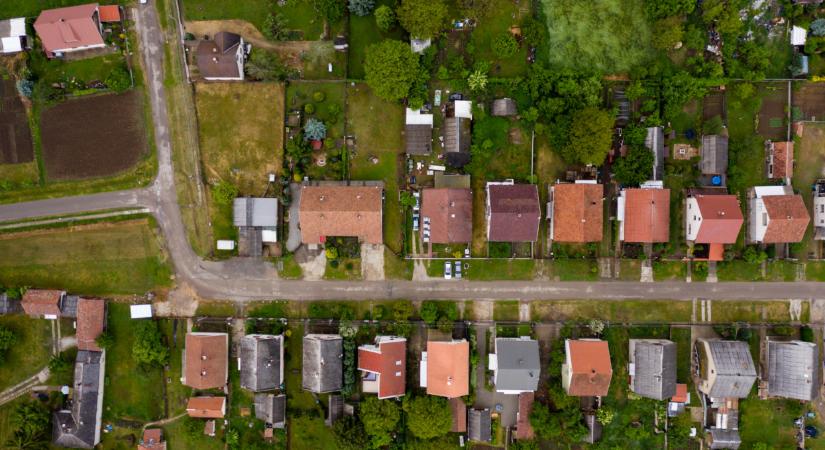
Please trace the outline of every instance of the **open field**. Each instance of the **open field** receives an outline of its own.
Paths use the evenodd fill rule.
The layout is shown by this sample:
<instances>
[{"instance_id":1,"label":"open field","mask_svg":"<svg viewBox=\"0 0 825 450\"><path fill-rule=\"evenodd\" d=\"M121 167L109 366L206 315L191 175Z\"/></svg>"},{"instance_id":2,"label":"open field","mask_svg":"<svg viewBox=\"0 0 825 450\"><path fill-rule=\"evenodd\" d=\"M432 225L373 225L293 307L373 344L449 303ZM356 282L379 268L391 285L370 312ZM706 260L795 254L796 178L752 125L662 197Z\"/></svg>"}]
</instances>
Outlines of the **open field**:
<instances>
[{"instance_id":1,"label":"open field","mask_svg":"<svg viewBox=\"0 0 825 450\"><path fill-rule=\"evenodd\" d=\"M147 153L146 127L143 120L142 98L139 92L132 91L118 95L105 95L85 97L65 102L43 112L40 125L45 167L48 178L56 180L77 179L113 175L126 170L135 165Z\"/></svg>"},{"instance_id":2,"label":"open field","mask_svg":"<svg viewBox=\"0 0 825 450\"><path fill-rule=\"evenodd\" d=\"M0 102L2 102L0 109L0 164L14 164L31 162L34 158L34 153L27 113L16 88L13 80L3 80L0 84Z\"/></svg>"},{"instance_id":3,"label":"open field","mask_svg":"<svg viewBox=\"0 0 825 450\"><path fill-rule=\"evenodd\" d=\"M45 288L59 288L91 295L116 294L141 294L170 284L171 269L162 250L161 238L147 218L116 223L103 223L58 229L48 229L18 233L0 234L0 253L11 257L0 258L0 283L9 286L33 286Z\"/></svg>"},{"instance_id":4,"label":"open field","mask_svg":"<svg viewBox=\"0 0 825 450\"><path fill-rule=\"evenodd\" d=\"M792 120L825 120L825 85L821 83L804 82L800 85L796 83L792 96Z\"/></svg>"},{"instance_id":5,"label":"open field","mask_svg":"<svg viewBox=\"0 0 825 450\"><path fill-rule=\"evenodd\" d=\"M823 177L823 167L825 167L825 124L805 123L803 127L803 133L801 138L795 137L795 158L796 162L794 170L793 185L795 191L801 194L809 211L811 211L813 202L811 185L812 187L818 178ZM806 229L805 236L799 250L795 256L804 261L812 255L817 256L819 244L813 240L813 224Z\"/></svg>"},{"instance_id":6,"label":"open field","mask_svg":"<svg viewBox=\"0 0 825 450\"><path fill-rule=\"evenodd\" d=\"M271 12L278 12L286 22L286 27L295 33L289 37L293 39L315 40L319 39L323 31L323 19L316 12L310 0L287 0L283 5L269 0L252 0L236 1L214 0L183 0L183 14L186 20L207 20L236 19L248 21L259 30L263 31L267 15Z\"/></svg>"},{"instance_id":7,"label":"open field","mask_svg":"<svg viewBox=\"0 0 825 450\"><path fill-rule=\"evenodd\" d=\"M11 347L5 355L5 359L0 366L0 390L7 388L35 374L41 369L47 365L51 355L51 322L44 319L34 319L24 315L0 317L0 327L11 329L15 334L17 339L15 345Z\"/></svg>"},{"instance_id":8,"label":"open field","mask_svg":"<svg viewBox=\"0 0 825 450\"><path fill-rule=\"evenodd\" d=\"M30 17L37 16L42 9L53 8L88 3L86 0L39 0L35 1L29 0L3 0L0 4L0 17L16 17L23 16ZM122 0L118 1L106 0L96 2L102 4L121 4L126 2Z\"/></svg>"}]
</instances>

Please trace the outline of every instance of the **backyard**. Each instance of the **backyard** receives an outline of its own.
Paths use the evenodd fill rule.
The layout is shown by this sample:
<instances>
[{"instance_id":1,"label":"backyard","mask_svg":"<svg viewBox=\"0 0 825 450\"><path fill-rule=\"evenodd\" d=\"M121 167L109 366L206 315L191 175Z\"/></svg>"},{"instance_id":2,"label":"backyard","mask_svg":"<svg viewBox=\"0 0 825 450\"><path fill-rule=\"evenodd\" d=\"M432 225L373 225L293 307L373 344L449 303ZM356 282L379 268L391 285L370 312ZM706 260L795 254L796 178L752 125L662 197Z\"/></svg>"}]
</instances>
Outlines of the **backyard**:
<instances>
[{"instance_id":1,"label":"backyard","mask_svg":"<svg viewBox=\"0 0 825 450\"><path fill-rule=\"evenodd\" d=\"M276 3L270 0L219 1L213 0L183 0L183 13L186 20L221 20L234 19L247 21L263 32L267 17L272 12L277 12L282 16L290 30L295 30L298 34L290 38L301 40L314 40L319 39L323 31L324 24L322 18L316 12L309 0L290 0Z\"/></svg>"},{"instance_id":2,"label":"backyard","mask_svg":"<svg viewBox=\"0 0 825 450\"><path fill-rule=\"evenodd\" d=\"M10 329L16 336L16 344L5 353L5 358L0 367L0 390L5 389L33 375L46 366L51 356L51 348L52 338L51 329L54 322L43 319L36 319L23 315L0 317L0 327Z\"/></svg>"}]
</instances>

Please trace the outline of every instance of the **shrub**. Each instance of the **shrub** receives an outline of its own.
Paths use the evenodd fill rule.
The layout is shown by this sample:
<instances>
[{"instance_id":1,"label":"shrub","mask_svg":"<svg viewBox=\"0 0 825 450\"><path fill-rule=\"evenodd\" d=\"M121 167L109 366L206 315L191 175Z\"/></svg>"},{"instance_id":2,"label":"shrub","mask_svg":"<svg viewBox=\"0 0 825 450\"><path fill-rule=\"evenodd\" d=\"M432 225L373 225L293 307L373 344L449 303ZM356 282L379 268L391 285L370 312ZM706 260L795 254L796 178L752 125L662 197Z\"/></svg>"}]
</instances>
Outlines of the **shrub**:
<instances>
[{"instance_id":1,"label":"shrub","mask_svg":"<svg viewBox=\"0 0 825 450\"><path fill-rule=\"evenodd\" d=\"M213 187L212 194L215 201L220 204L229 204L237 197L238 193L238 188L232 184L226 181L221 180L217 185Z\"/></svg>"},{"instance_id":2,"label":"shrub","mask_svg":"<svg viewBox=\"0 0 825 450\"><path fill-rule=\"evenodd\" d=\"M376 24L379 29L383 31L389 31L395 26L396 20L395 14L391 7L384 5L380 5L374 12Z\"/></svg>"},{"instance_id":3,"label":"shrub","mask_svg":"<svg viewBox=\"0 0 825 450\"><path fill-rule=\"evenodd\" d=\"M810 25L810 31L812 35L817 36L825 36L825 19L821 18L813 21Z\"/></svg>"},{"instance_id":4,"label":"shrub","mask_svg":"<svg viewBox=\"0 0 825 450\"><path fill-rule=\"evenodd\" d=\"M27 98L31 98L33 94L34 82L30 80L20 80L16 82L16 86L21 95L25 96Z\"/></svg>"},{"instance_id":5,"label":"shrub","mask_svg":"<svg viewBox=\"0 0 825 450\"><path fill-rule=\"evenodd\" d=\"M263 32L264 35L267 39L275 41L282 41L287 39L289 35L286 21L280 13L269 13L266 18L264 23Z\"/></svg>"},{"instance_id":6,"label":"shrub","mask_svg":"<svg viewBox=\"0 0 825 450\"><path fill-rule=\"evenodd\" d=\"M305 139L312 140L323 140L326 136L326 127L322 121L312 118L306 122L304 129L304 135Z\"/></svg>"},{"instance_id":7,"label":"shrub","mask_svg":"<svg viewBox=\"0 0 825 450\"><path fill-rule=\"evenodd\" d=\"M121 67L118 67L112 71L106 79L105 82L108 88L118 93L125 91L131 87L131 78L127 70Z\"/></svg>"},{"instance_id":8,"label":"shrub","mask_svg":"<svg viewBox=\"0 0 825 450\"><path fill-rule=\"evenodd\" d=\"M308 104L304 105L304 112L307 114L312 114L315 112L315 108L314 104L310 103L306 103Z\"/></svg>"},{"instance_id":9,"label":"shrub","mask_svg":"<svg viewBox=\"0 0 825 450\"><path fill-rule=\"evenodd\" d=\"M486 88L488 82L488 78L487 74L479 70L475 70L477 71L472 72L468 78L468 84L469 88L473 91L484 91Z\"/></svg>"},{"instance_id":10,"label":"shrub","mask_svg":"<svg viewBox=\"0 0 825 450\"><path fill-rule=\"evenodd\" d=\"M369 15L373 11L374 7L374 0L349 0L349 11L356 15L361 17Z\"/></svg>"},{"instance_id":11,"label":"shrub","mask_svg":"<svg viewBox=\"0 0 825 450\"><path fill-rule=\"evenodd\" d=\"M492 48L495 54L500 58L506 58L515 54L518 49L518 43L510 33L504 33L495 38L492 43Z\"/></svg>"},{"instance_id":12,"label":"shrub","mask_svg":"<svg viewBox=\"0 0 825 450\"><path fill-rule=\"evenodd\" d=\"M314 101L319 103L324 101L326 98L325 93L321 91L315 91L312 96Z\"/></svg>"},{"instance_id":13,"label":"shrub","mask_svg":"<svg viewBox=\"0 0 825 450\"><path fill-rule=\"evenodd\" d=\"M814 342L814 333L812 329L808 326L806 325L807 326L802 326L800 329L800 340L807 342Z\"/></svg>"}]
</instances>

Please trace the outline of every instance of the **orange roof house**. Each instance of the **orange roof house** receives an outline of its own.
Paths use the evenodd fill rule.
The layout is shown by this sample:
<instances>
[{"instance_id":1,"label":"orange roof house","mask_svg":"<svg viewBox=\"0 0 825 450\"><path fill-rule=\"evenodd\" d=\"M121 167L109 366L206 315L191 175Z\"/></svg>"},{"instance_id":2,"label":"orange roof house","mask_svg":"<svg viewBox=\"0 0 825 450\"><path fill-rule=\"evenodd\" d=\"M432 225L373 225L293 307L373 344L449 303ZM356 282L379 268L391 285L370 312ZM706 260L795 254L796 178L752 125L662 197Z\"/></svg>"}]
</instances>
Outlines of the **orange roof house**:
<instances>
[{"instance_id":1,"label":"orange roof house","mask_svg":"<svg viewBox=\"0 0 825 450\"><path fill-rule=\"evenodd\" d=\"M105 23L114 22L118 22L121 20L120 9L118 5L100 5L98 8L100 19L101 22Z\"/></svg>"},{"instance_id":2,"label":"orange roof house","mask_svg":"<svg viewBox=\"0 0 825 450\"><path fill-rule=\"evenodd\" d=\"M427 351L423 356L422 366L426 366L425 375L422 380L427 389L427 394L451 398L461 397L469 394L469 342L465 340L457 340L453 341L428 341L427 346Z\"/></svg>"},{"instance_id":3,"label":"orange roof house","mask_svg":"<svg viewBox=\"0 0 825 450\"><path fill-rule=\"evenodd\" d=\"M646 243L667 242L669 238L670 200L670 189L623 189L617 200L619 226L619 236L621 241L635 243Z\"/></svg>"},{"instance_id":4,"label":"orange roof house","mask_svg":"<svg viewBox=\"0 0 825 450\"><path fill-rule=\"evenodd\" d=\"M735 195L709 193L696 193L688 192L685 217L686 223L686 240L701 244L709 244L709 260L723 260L724 244L732 244L736 242L739 232L744 222L738 199Z\"/></svg>"},{"instance_id":5,"label":"orange roof house","mask_svg":"<svg viewBox=\"0 0 825 450\"><path fill-rule=\"evenodd\" d=\"M226 397L220 396L204 396L200 397L192 397L188 400L186 411L189 416L195 418L206 418L210 419L223 418L226 411Z\"/></svg>"},{"instance_id":6,"label":"orange roof house","mask_svg":"<svg viewBox=\"0 0 825 450\"><path fill-rule=\"evenodd\" d=\"M749 219L748 228L750 241L769 244L776 243L793 243L801 241L810 222L810 215L801 196L794 194L791 186L758 186L753 188L749 202Z\"/></svg>"},{"instance_id":7,"label":"orange roof house","mask_svg":"<svg viewBox=\"0 0 825 450\"><path fill-rule=\"evenodd\" d=\"M467 406L461 398L450 398L448 401L452 414L453 422L450 432L465 433L467 430Z\"/></svg>"},{"instance_id":8,"label":"orange roof house","mask_svg":"<svg viewBox=\"0 0 825 450\"><path fill-rule=\"evenodd\" d=\"M142 438L136 450L166 450L166 442L162 438L162 429L157 428L144 429Z\"/></svg>"},{"instance_id":9,"label":"orange roof house","mask_svg":"<svg viewBox=\"0 0 825 450\"><path fill-rule=\"evenodd\" d=\"M377 336L374 345L363 345L358 348L358 369L363 372L363 392L377 393L379 399L399 397L404 395L406 390L406 339L392 336Z\"/></svg>"},{"instance_id":10,"label":"orange roof house","mask_svg":"<svg viewBox=\"0 0 825 450\"><path fill-rule=\"evenodd\" d=\"M547 207L547 215L549 219L549 231L551 239L560 242L584 243L601 241L603 229L603 185L597 184L576 182L578 183L560 183L550 187L550 192Z\"/></svg>"},{"instance_id":11,"label":"orange roof house","mask_svg":"<svg viewBox=\"0 0 825 450\"><path fill-rule=\"evenodd\" d=\"M562 366L562 385L569 396L603 396L607 395L612 377L612 367L609 353L608 342L599 340L591 339L570 340L566 339L565 344L566 361Z\"/></svg>"},{"instance_id":12,"label":"orange roof house","mask_svg":"<svg viewBox=\"0 0 825 450\"><path fill-rule=\"evenodd\" d=\"M335 236L342 237L357 237L360 241L370 244L383 244L382 212L383 208L383 186L356 186L334 185L309 186L304 185L301 191L299 215L302 242L306 244L323 244L327 237Z\"/></svg>"},{"instance_id":13,"label":"orange roof house","mask_svg":"<svg viewBox=\"0 0 825 450\"><path fill-rule=\"evenodd\" d=\"M686 384L676 383L676 391L675 395L671 399L671 401L677 403L687 403L688 399L688 392Z\"/></svg>"},{"instance_id":14,"label":"orange roof house","mask_svg":"<svg viewBox=\"0 0 825 450\"><path fill-rule=\"evenodd\" d=\"M21 301L21 305L25 313L30 316L37 317L46 316L50 318L58 318L61 314L61 304L66 295L66 291L52 290L47 290L29 289L24 294Z\"/></svg>"},{"instance_id":15,"label":"orange roof house","mask_svg":"<svg viewBox=\"0 0 825 450\"><path fill-rule=\"evenodd\" d=\"M766 156L766 169L768 178L782 180L792 178L793 174L794 154L794 144L792 141L784 142L774 142L769 140L765 142Z\"/></svg>"},{"instance_id":16,"label":"orange roof house","mask_svg":"<svg viewBox=\"0 0 825 450\"><path fill-rule=\"evenodd\" d=\"M427 227L421 226L419 231L423 234L428 230L430 237L430 242L439 244L460 243L466 243L472 241L472 215L473 211L472 194L470 189L444 188L429 188L422 191L421 219L424 223L429 220Z\"/></svg>"},{"instance_id":17,"label":"orange roof house","mask_svg":"<svg viewBox=\"0 0 825 450\"><path fill-rule=\"evenodd\" d=\"M35 30L41 41L47 56L52 57L61 56L66 53L106 47L101 34L100 16L97 2L83 5L45 10L41 12L34 24Z\"/></svg>"},{"instance_id":18,"label":"orange roof house","mask_svg":"<svg viewBox=\"0 0 825 450\"><path fill-rule=\"evenodd\" d=\"M533 409L535 397L535 392L523 392L519 394L518 403L517 421L516 425L515 438L518 440L529 440L534 438L535 434L532 426L530 422L530 415Z\"/></svg>"},{"instance_id":19,"label":"orange roof house","mask_svg":"<svg viewBox=\"0 0 825 450\"><path fill-rule=\"evenodd\" d=\"M196 389L205 389L220 388L226 384L228 373L228 335L224 333L193 332L187 334L185 339L184 372L182 383Z\"/></svg>"},{"instance_id":20,"label":"orange roof house","mask_svg":"<svg viewBox=\"0 0 825 450\"><path fill-rule=\"evenodd\" d=\"M106 319L105 305L105 301L98 299L91 299L79 298L77 305L77 328L76 332L77 346L79 350L101 351L101 348L97 345L96 340L104 331Z\"/></svg>"}]
</instances>

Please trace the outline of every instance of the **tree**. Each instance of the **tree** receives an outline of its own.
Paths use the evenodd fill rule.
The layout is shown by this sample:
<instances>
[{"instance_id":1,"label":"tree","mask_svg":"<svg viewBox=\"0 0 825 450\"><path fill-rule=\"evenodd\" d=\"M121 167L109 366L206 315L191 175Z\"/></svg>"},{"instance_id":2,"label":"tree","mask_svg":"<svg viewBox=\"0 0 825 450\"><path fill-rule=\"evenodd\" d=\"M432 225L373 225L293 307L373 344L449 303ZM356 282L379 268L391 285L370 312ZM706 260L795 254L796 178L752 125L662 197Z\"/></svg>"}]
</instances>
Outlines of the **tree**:
<instances>
[{"instance_id":1,"label":"tree","mask_svg":"<svg viewBox=\"0 0 825 450\"><path fill-rule=\"evenodd\" d=\"M825 36L825 18L821 18L813 21L810 25L809 29L810 33L814 36Z\"/></svg>"},{"instance_id":2,"label":"tree","mask_svg":"<svg viewBox=\"0 0 825 450\"><path fill-rule=\"evenodd\" d=\"M343 0L313 0L314 8L328 23L333 24L338 22L343 17L345 4Z\"/></svg>"},{"instance_id":3,"label":"tree","mask_svg":"<svg viewBox=\"0 0 825 450\"><path fill-rule=\"evenodd\" d=\"M432 38L439 34L446 25L448 17L448 10L446 5L443 0L402 0L401 4L397 11L398 19L401 24L410 34L413 38L424 39Z\"/></svg>"},{"instance_id":4,"label":"tree","mask_svg":"<svg viewBox=\"0 0 825 450\"><path fill-rule=\"evenodd\" d=\"M611 113L595 107L588 107L574 113L571 119L569 130L569 138L568 145L562 149L562 155L567 162L572 163L578 162L584 164L601 165L610 149L614 119Z\"/></svg>"},{"instance_id":5,"label":"tree","mask_svg":"<svg viewBox=\"0 0 825 450\"><path fill-rule=\"evenodd\" d=\"M402 191L400 197L400 203L402 207L413 208L416 204L416 199L411 193L406 191Z\"/></svg>"},{"instance_id":6,"label":"tree","mask_svg":"<svg viewBox=\"0 0 825 450\"><path fill-rule=\"evenodd\" d=\"M238 446L240 439L239 432L234 428L229 428L225 434L225 439L226 445L230 448L234 448Z\"/></svg>"},{"instance_id":7,"label":"tree","mask_svg":"<svg viewBox=\"0 0 825 450\"><path fill-rule=\"evenodd\" d=\"M6 353L17 341L17 336L15 332L9 328L4 327L0 326L0 364L4 363Z\"/></svg>"},{"instance_id":8,"label":"tree","mask_svg":"<svg viewBox=\"0 0 825 450\"><path fill-rule=\"evenodd\" d=\"M518 50L518 43L511 33L507 32L499 35L493 39L492 46L493 52L500 58L507 58L515 54Z\"/></svg>"},{"instance_id":9,"label":"tree","mask_svg":"<svg viewBox=\"0 0 825 450\"><path fill-rule=\"evenodd\" d=\"M361 17L369 15L373 10L375 6L374 0L349 0L349 11L356 15Z\"/></svg>"},{"instance_id":10,"label":"tree","mask_svg":"<svg viewBox=\"0 0 825 450\"><path fill-rule=\"evenodd\" d=\"M60 354L54 355L50 358L48 366L51 373L67 373L72 366L72 362L66 357L62 353Z\"/></svg>"},{"instance_id":11,"label":"tree","mask_svg":"<svg viewBox=\"0 0 825 450\"><path fill-rule=\"evenodd\" d=\"M371 443L371 447L376 449L389 445L392 441L392 434L395 430L400 419L400 410L396 402L388 400L380 400L374 396L369 396L360 404L360 415L365 431L370 438Z\"/></svg>"},{"instance_id":12,"label":"tree","mask_svg":"<svg viewBox=\"0 0 825 450\"><path fill-rule=\"evenodd\" d=\"M703 81L692 76L686 72L680 72L675 75L664 79L663 84L662 94L665 105L665 117L673 117L677 115L685 104L691 99L704 97L707 91L707 89Z\"/></svg>"},{"instance_id":13,"label":"tree","mask_svg":"<svg viewBox=\"0 0 825 450\"><path fill-rule=\"evenodd\" d=\"M386 32L391 30L395 26L396 20L395 14L391 7L386 5L382 5L375 9L374 14L377 27L382 31Z\"/></svg>"},{"instance_id":14,"label":"tree","mask_svg":"<svg viewBox=\"0 0 825 450\"><path fill-rule=\"evenodd\" d=\"M323 140L326 136L326 127L324 123L314 118L310 118L306 123L304 127L304 139L309 140Z\"/></svg>"},{"instance_id":15,"label":"tree","mask_svg":"<svg viewBox=\"0 0 825 450\"><path fill-rule=\"evenodd\" d=\"M452 412L446 399L441 397L431 396L418 396L416 397L404 397L403 404L403 409L406 414L407 419L406 423L407 427L414 436L420 439L431 439L448 434L452 426Z\"/></svg>"},{"instance_id":16,"label":"tree","mask_svg":"<svg viewBox=\"0 0 825 450\"><path fill-rule=\"evenodd\" d=\"M369 445L369 438L366 434L364 427L360 420L353 416L346 416L346 415L333 424L333 429L336 439L337 448L343 450L362 450Z\"/></svg>"},{"instance_id":17,"label":"tree","mask_svg":"<svg viewBox=\"0 0 825 450\"><path fill-rule=\"evenodd\" d=\"M162 343L162 337L157 325L154 321L139 321L134 334L134 340L132 350L133 357L138 364L153 366L163 366L168 362L169 356L169 349Z\"/></svg>"},{"instance_id":18,"label":"tree","mask_svg":"<svg viewBox=\"0 0 825 450\"><path fill-rule=\"evenodd\" d=\"M656 21L653 26L653 31L651 41L654 47L661 50L671 50L682 40L684 32L682 22L682 18L677 16L673 16L662 19Z\"/></svg>"},{"instance_id":19,"label":"tree","mask_svg":"<svg viewBox=\"0 0 825 450\"><path fill-rule=\"evenodd\" d=\"M131 78L129 73L124 67L117 67L106 77L105 83L109 89L117 93L123 92L127 90L131 87Z\"/></svg>"},{"instance_id":20,"label":"tree","mask_svg":"<svg viewBox=\"0 0 825 450\"><path fill-rule=\"evenodd\" d=\"M277 41L282 41L287 39L289 35L286 20L283 15L278 12L270 12L267 16L264 23L263 30L262 30L265 37L270 40Z\"/></svg>"},{"instance_id":21,"label":"tree","mask_svg":"<svg viewBox=\"0 0 825 450\"><path fill-rule=\"evenodd\" d=\"M284 63L278 54L269 50L256 49L251 55L245 66L245 70L248 76L254 79L264 81L283 81L291 78L295 76L295 71Z\"/></svg>"},{"instance_id":22,"label":"tree","mask_svg":"<svg viewBox=\"0 0 825 450\"><path fill-rule=\"evenodd\" d=\"M630 187L635 187L650 179L653 171L654 156L652 151L642 146L632 146L625 157L619 158L613 166L613 172L616 178L623 186Z\"/></svg>"},{"instance_id":23,"label":"tree","mask_svg":"<svg viewBox=\"0 0 825 450\"><path fill-rule=\"evenodd\" d=\"M14 430L13 434L5 444L7 448L22 449L47 449L49 444L48 433L50 429L51 416L48 410L42 405L33 401L30 401L19 404L11 415L11 425Z\"/></svg>"},{"instance_id":24,"label":"tree","mask_svg":"<svg viewBox=\"0 0 825 450\"><path fill-rule=\"evenodd\" d=\"M433 301L424 301L422 305L421 309L419 313L423 321L429 325L434 325L438 319L438 313L439 313L437 304Z\"/></svg>"},{"instance_id":25,"label":"tree","mask_svg":"<svg viewBox=\"0 0 825 450\"><path fill-rule=\"evenodd\" d=\"M113 345L115 341L114 337L110 331L106 330L99 335L95 340L97 346L103 349L109 349Z\"/></svg>"},{"instance_id":26,"label":"tree","mask_svg":"<svg viewBox=\"0 0 825 450\"><path fill-rule=\"evenodd\" d=\"M679 16L689 14L694 10L696 3L694 0L658 0L654 1L648 1L644 2L647 14L653 18L661 18L671 16Z\"/></svg>"},{"instance_id":27,"label":"tree","mask_svg":"<svg viewBox=\"0 0 825 450\"><path fill-rule=\"evenodd\" d=\"M366 74L366 81L378 97L391 101L401 100L409 95L414 84L418 82L420 78L419 56L413 53L409 44L398 40L385 40L367 48L364 66Z\"/></svg>"},{"instance_id":28,"label":"tree","mask_svg":"<svg viewBox=\"0 0 825 450\"><path fill-rule=\"evenodd\" d=\"M485 91L488 81L488 77L486 73L479 70L475 70L469 75L468 80L468 85L471 91Z\"/></svg>"}]
</instances>

